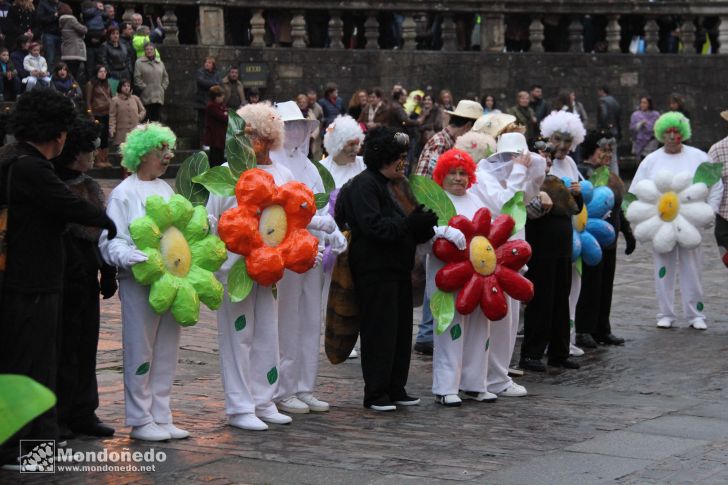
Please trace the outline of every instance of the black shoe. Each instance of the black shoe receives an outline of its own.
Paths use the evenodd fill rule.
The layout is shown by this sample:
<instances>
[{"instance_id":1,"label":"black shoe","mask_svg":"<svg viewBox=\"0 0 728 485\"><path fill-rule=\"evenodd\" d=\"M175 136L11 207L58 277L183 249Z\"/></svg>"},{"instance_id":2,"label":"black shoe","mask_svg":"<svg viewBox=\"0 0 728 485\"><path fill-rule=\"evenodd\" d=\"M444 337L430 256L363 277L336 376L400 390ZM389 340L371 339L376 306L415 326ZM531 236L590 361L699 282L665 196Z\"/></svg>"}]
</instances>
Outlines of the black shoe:
<instances>
[{"instance_id":1,"label":"black shoe","mask_svg":"<svg viewBox=\"0 0 728 485\"><path fill-rule=\"evenodd\" d=\"M579 369L580 365L572 359L568 358L563 360L557 361L553 361L549 360L547 364L551 367L561 367L567 369Z\"/></svg>"},{"instance_id":2,"label":"black shoe","mask_svg":"<svg viewBox=\"0 0 728 485\"><path fill-rule=\"evenodd\" d=\"M365 408L381 412L394 411L397 409L396 405L392 402L386 397L383 397L364 405Z\"/></svg>"},{"instance_id":3,"label":"black shoe","mask_svg":"<svg viewBox=\"0 0 728 485\"><path fill-rule=\"evenodd\" d=\"M536 372L545 372L546 368L542 361L539 359L534 359L525 357L520 360L519 366L523 369Z\"/></svg>"},{"instance_id":4,"label":"black shoe","mask_svg":"<svg viewBox=\"0 0 728 485\"><path fill-rule=\"evenodd\" d=\"M109 427L96 418L92 420L79 422L70 425L70 430L77 434L98 437L108 437L113 436L115 432L114 428Z\"/></svg>"},{"instance_id":5,"label":"black shoe","mask_svg":"<svg viewBox=\"0 0 728 485\"><path fill-rule=\"evenodd\" d=\"M62 441L70 439L74 439L77 435L70 429L68 425L61 423L59 423L59 441Z\"/></svg>"},{"instance_id":6,"label":"black shoe","mask_svg":"<svg viewBox=\"0 0 728 485\"><path fill-rule=\"evenodd\" d=\"M605 345L615 345L617 346L625 344L625 339L616 336L611 333L605 336L594 336L594 339L599 343Z\"/></svg>"},{"instance_id":7,"label":"black shoe","mask_svg":"<svg viewBox=\"0 0 728 485\"><path fill-rule=\"evenodd\" d=\"M597 342L590 334L582 333L577 333L575 339L575 346L583 348L598 348Z\"/></svg>"},{"instance_id":8,"label":"black shoe","mask_svg":"<svg viewBox=\"0 0 728 485\"><path fill-rule=\"evenodd\" d=\"M429 355L429 356L433 355L433 344L431 343L430 343L419 342L415 343L414 348L415 352L425 355Z\"/></svg>"},{"instance_id":9,"label":"black shoe","mask_svg":"<svg viewBox=\"0 0 728 485\"><path fill-rule=\"evenodd\" d=\"M394 405L411 406L419 405L421 400L417 397L413 397L406 394L405 395L398 397L393 400Z\"/></svg>"}]
</instances>

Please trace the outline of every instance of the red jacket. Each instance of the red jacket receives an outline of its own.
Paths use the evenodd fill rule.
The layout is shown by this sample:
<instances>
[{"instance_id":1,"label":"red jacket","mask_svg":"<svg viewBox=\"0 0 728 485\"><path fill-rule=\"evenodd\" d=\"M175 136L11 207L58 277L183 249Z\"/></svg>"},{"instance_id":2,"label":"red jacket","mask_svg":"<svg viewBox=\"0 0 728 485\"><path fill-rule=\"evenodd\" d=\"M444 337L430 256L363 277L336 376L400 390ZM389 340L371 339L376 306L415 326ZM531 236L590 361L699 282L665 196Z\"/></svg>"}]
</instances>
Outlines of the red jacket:
<instances>
[{"instance_id":1,"label":"red jacket","mask_svg":"<svg viewBox=\"0 0 728 485\"><path fill-rule=\"evenodd\" d=\"M205 110L205 129L203 137L203 144L207 145L213 148L224 149L228 121L227 108L223 103L216 103L213 101L209 101Z\"/></svg>"}]
</instances>

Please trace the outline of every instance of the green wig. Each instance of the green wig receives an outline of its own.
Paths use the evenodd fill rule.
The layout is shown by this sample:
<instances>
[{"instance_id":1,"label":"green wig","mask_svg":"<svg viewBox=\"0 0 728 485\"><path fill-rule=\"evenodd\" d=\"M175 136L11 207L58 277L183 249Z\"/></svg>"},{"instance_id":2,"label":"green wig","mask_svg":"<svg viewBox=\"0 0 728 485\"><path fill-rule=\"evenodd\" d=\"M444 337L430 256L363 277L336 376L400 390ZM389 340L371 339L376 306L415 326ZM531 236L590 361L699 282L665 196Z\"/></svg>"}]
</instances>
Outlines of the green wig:
<instances>
[{"instance_id":1,"label":"green wig","mask_svg":"<svg viewBox=\"0 0 728 485\"><path fill-rule=\"evenodd\" d=\"M654 130L655 138L662 143L665 132L670 129L673 128L678 130L683 140L689 140L691 137L691 132L690 121L681 112L667 112L660 116L655 123Z\"/></svg>"},{"instance_id":2,"label":"green wig","mask_svg":"<svg viewBox=\"0 0 728 485\"><path fill-rule=\"evenodd\" d=\"M122 160L121 164L132 172L136 172L141 164L141 160L146 154L155 149L161 148L162 144L167 144L170 149L174 149L176 142L176 137L171 129L155 122L139 125L128 134L125 141L121 146Z\"/></svg>"}]
</instances>

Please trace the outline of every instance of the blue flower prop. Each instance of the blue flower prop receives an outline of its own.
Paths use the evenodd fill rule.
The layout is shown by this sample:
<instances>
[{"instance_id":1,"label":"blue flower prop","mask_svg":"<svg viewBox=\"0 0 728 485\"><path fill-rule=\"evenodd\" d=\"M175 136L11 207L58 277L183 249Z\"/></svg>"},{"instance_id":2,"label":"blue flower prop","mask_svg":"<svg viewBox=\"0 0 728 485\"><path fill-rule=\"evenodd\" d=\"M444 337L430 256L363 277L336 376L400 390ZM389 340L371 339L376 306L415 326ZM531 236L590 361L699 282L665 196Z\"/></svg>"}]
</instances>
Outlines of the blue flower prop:
<instances>
[{"instance_id":1,"label":"blue flower prop","mask_svg":"<svg viewBox=\"0 0 728 485\"><path fill-rule=\"evenodd\" d=\"M605 220L614 206L614 193L606 186L595 187L591 182L584 180L580 182L582 196L584 203L582 211L573 218L573 239L572 262L576 262L581 257L585 265L596 266L602 259L602 247L612 244L616 238L614 227ZM568 178L563 179L567 186L572 183Z\"/></svg>"}]
</instances>

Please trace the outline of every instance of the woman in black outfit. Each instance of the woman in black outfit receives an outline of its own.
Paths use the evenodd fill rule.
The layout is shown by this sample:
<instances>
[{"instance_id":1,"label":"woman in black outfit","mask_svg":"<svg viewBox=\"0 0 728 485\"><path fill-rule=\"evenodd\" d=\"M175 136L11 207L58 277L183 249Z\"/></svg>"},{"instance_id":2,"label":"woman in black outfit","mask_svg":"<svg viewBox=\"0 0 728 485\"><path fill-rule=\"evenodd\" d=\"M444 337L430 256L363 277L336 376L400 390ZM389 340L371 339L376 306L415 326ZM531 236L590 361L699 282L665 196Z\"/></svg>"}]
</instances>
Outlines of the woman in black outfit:
<instances>
[{"instance_id":1,"label":"woman in black outfit","mask_svg":"<svg viewBox=\"0 0 728 485\"><path fill-rule=\"evenodd\" d=\"M378 127L369 131L364 142L364 159L367 169L349 182L342 188L336 204L336 220L340 227L348 226L351 231L349 258L359 309L363 377L365 382L364 407L379 411L394 411L397 404L406 406L419 404L419 399L408 396L405 390L410 362L412 331L412 298L410 273L414 264L415 246L433 237L438 216L419 205L407 215L392 196L392 183L402 180L409 143L407 135L385 127Z\"/></svg>"}]
</instances>

